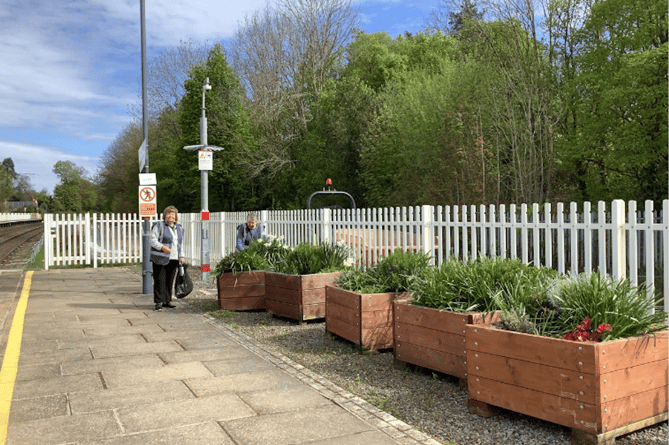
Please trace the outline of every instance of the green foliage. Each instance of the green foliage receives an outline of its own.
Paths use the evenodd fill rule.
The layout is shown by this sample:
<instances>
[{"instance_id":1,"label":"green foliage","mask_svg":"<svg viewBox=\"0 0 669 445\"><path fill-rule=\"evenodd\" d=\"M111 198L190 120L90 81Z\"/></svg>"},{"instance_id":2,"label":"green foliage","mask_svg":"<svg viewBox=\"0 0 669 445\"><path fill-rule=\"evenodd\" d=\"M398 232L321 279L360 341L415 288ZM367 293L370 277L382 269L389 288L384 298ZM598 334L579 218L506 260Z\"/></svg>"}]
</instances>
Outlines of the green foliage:
<instances>
[{"instance_id":1,"label":"green foliage","mask_svg":"<svg viewBox=\"0 0 669 445\"><path fill-rule=\"evenodd\" d=\"M94 186L89 180L85 178L85 169L77 166L73 163L69 161L59 161L54 165L53 172L59 176L60 182L54 189L53 201L51 206L51 210L57 212L70 212L79 213L96 209L98 197Z\"/></svg>"},{"instance_id":2,"label":"green foliage","mask_svg":"<svg viewBox=\"0 0 669 445\"><path fill-rule=\"evenodd\" d=\"M560 338L572 331L588 317L594 326L609 324L613 331L603 333L602 340L610 340L650 334L666 327L666 313L660 311L652 313L658 301L649 300L644 290L636 288L626 280L617 281L610 277L596 273L556 278L548 282L536 291L518 291L497 295L496 300L503 311L501 326L506 329L545 336Z\"/></svg>"},{"instance_id":3,"label":"green foliage","mask_svg":"<svg viewBox=\"0 0 669 445\"><path fill-rule=\"evenodd\" d=\"M283 261L276 265L276 271L287 274L297 274L302 275L340 271L346 268L345 264L348 258L348 250L346 246L339 244L321 243L323 244L314 245L307 243L301 243L288 253L285 257Z\"/></svg>"},{"instance_id":4,"label":"green foliage","mask_svg":"<svg viewBox=\"0 0 669 445\"><path fill-rule=\"evenodd\" d=\"M565 155L565 171L579 187L580 200L592 200L633 199L639 201L650 199L659 204L666 197L667 183L667 119L668 113L667 68L669 47L667 43L667 2L663 0L608 0L593 4L585 24L577 34L581 50L577 56L578 74L566 87L576 95L569 126L557 141L558 147Z\"/></svg>"},{"instance_id":5,"label":"green foliage","mask_svg":"<svg viewBox=\"0 0 669 445\"><path fill-rule=\"evenodd\" d=\"M213 277L226 272L240 272L258 270L275 270L279 264L283 261L290 250L290 248L282 243L281 238L271 237L267 237L262 239L252 240L248 247L240 252L234 252L229 254L217 262L212 272Z\"/></svg>"},{"instance_id":6,"label":"green foliage","mask_svg":"<svg viewBox=\"0 0 669 445\"><path fill-rule=\"evenodd\" d=\"M523 264L520 260L493 258L487 257L468 262L454 260L446 263L423 278L415 281L413 288L414 299L413 304L423 306L460 312L477 311L486 313L500 309L500 295L513 294L522 302L532 301L551 277L555 276L555 271L545 268L537 268Z\"/></svg>"},{"instance_id":7,"label":"green foliage","mask_svg":"<svg viewBox=\"0 0 669 445\"><path fill-rule=\"evenodd\" d=\"M414 280L426 274L428 270L432 268L429 255L422 252L405 251L397 249L390 254L365 270L356 269L342 272L337 285L343 289L355 292L366 293L406 292L411 290Z\"/></svg>"}]
</instances>

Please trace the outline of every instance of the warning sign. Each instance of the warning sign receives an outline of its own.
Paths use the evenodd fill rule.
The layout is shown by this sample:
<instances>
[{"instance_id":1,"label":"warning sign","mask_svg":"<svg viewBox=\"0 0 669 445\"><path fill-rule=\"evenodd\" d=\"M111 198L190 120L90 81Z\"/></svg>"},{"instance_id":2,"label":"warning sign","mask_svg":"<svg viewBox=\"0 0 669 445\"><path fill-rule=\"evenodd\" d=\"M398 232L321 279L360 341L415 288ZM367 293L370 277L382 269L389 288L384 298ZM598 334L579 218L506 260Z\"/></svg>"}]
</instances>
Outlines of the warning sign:
<instances>
[{"instance_id":1,"label":"warning sign","mask_svg":"<svg viewBox=\"0 0 669 445\"><path fill-rule=\"evenodd\" d=\"M139 186L139 211L140 217L150 217L156 215L157 211L156 186Z\"/></svg>"},{"instance_id":2,"label":"warning sign","mask_svg":"<svg viewBox=\"0 0 669 445\"><path fill-rule=\"evenodd\" d=\"M198 153L198 160L199 170L205 170L209 171L213 170L213 152L208 150L200 150Z\"/></svg>"}]
</instances>

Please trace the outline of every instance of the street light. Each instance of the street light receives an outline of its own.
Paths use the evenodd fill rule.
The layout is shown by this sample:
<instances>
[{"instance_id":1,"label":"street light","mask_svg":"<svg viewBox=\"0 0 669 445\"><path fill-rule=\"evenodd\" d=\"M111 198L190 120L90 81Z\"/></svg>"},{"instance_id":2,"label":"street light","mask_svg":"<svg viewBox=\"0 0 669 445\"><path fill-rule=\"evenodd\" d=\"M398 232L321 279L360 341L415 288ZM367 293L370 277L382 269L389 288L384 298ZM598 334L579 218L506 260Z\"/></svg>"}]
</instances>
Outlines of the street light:
<instances>
[{"instance_id":1,"label":"street light","mask_svg":"<svg viewBox=\"0 0 669 445\"><path fill-rule=\"evenodd\" d=\"M209 279L210 267L209 242L209 237L207 221L209 221L208 198L208 170L212 169L211 165L200 162L201 180L201 263L202 280ZM211 146L207 144L207 121L205 113L205 93L212 90L208 77L203 81L202 96L202 115L200 121L200 145L194 145L182 147L186 150L200 150L200 159L215 151L223 150L223 147Z\"/></svg>"}]
</instances>

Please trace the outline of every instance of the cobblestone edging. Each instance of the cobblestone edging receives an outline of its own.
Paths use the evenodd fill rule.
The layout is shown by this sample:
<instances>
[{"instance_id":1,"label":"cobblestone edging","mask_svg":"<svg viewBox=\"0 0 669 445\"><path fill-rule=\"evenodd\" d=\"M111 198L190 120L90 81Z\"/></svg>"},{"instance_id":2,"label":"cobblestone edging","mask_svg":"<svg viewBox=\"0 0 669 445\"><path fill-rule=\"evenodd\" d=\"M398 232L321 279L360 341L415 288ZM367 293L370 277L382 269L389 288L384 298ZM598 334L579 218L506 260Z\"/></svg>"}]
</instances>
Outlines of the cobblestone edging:
<instances>
[{"instance_id":1,"label":"cobblestone edging","mask_svg":"<svg viewBox=\"0 0 669 445\"><path fill-rule=\"evenodd\" d=\"M379 409L363 399L343 389L324 378L287 357L270 346L263 344L243 333L231 328L225 321L203 314L194 313L193 309L182 306L185 311L190 313L194 316L204 318L207 323L223 333L242 346L264 359L272 363L316 390L322 395L357 417L388 435L402 445L440 445L440 443L423 433L414 429L410 425Z\"/></svg>"}]
</instances>

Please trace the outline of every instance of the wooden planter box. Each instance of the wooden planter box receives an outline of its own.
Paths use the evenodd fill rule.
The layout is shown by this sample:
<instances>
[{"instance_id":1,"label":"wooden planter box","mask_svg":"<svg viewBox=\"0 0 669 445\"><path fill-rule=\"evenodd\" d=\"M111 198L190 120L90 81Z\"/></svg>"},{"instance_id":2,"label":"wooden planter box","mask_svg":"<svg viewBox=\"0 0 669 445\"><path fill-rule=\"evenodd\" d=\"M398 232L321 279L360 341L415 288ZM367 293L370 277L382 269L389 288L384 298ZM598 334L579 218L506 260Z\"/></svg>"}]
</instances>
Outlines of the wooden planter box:
<instances>
[{"instance_id":1,"label":"wooden planter box","mask_svg":"<svg viewBox=\"0 0 669 445\"><path fill-rule=\"evenodd\" d=\"M326 285L326 331L346 339L359 346L363 350L371 351L393 347L393 302L397 299L406 299L410 298L408 294L397 295L393 292L387 293L358 293Z\"/></svg>"},{"instance_id":2,"label":"wooden planter box","mask_svg":"<svg viewBox=\"0 0 669 445\"><path fill-rule=\"evenodd\" d=\"M304 275L290 275L273 272L265 272L265 295L266 309L272 314L296 320L300 322L315 319L321 319L325 317L325 285L334 286L340 272Z\"/></svg>"},{"instance_id":3,"label":"wooden planter box","mask_svg":"<svg viewBox=\"0 0 669 445\"><path fill-rule=\"evenodd\" d=\"M237 311L250 310L265 310L265 271L254 271L252 272L224 273L218 276L217 284L219 308L223 310Z\"/></svg>"},{"instance_id":4,"label":"wooden planter box","mask_svg":"<svg viewBox=\"0 0 669 445\"><path fill-rule=\"evenodd\" d=\"M465 329L468 324L479 324L484 322L482 314L477 312L459 313L412 305L410 301L398 301L394 301L394 350L395 366L401 367L407 364L412 364L454 376L463 379L467 379L467 357L465 341L466 333ZM488 314L487 322L495 321L500 313Z\"/></svg>"},{"instance_id":5,"label":"wooden planter box","mask_svg":"<svg viewBox=\"0 0 669 445\"><path fill-rule=\"evenodd\" d=\"M576 342L495 329L488 326L467 326L468 386L470 411L488 414L489 405L500 407L572 428L572 440L574 444L613 444L616 437L662 421L667 420L667 369L668 349L667 332L662 332L654 336L633 338L600 343L590 342Z\"/></svg>"}]
</instances>

